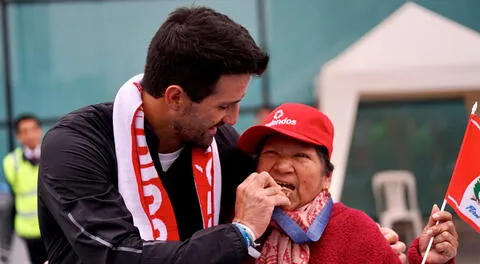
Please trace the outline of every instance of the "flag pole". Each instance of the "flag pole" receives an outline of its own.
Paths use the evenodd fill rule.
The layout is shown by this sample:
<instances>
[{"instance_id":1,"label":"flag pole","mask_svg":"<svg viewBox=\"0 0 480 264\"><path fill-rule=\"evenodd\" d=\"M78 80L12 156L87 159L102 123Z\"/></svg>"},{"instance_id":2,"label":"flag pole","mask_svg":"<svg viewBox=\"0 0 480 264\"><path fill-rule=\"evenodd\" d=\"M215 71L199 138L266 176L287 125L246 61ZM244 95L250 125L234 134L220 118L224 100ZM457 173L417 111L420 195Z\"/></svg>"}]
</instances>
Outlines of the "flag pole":
<instances>
[{"instance_id":1,"label":"flag pole","mask_svg":"<svg viewBox=\"0 0 480 264\"><path fill-rule=\"evenodd\" d=\"M433 243L433 237L431 237L424 256L421 264L425 264L427 258L430 250ZM472 107L471 114L475 114L478 106L477 102L476 101ZM446 199L444 199L440 211L444 211L446 204ZM439 221L437 221L436 224L437 226L439 223Z\"/></svg>"}]
</instances>

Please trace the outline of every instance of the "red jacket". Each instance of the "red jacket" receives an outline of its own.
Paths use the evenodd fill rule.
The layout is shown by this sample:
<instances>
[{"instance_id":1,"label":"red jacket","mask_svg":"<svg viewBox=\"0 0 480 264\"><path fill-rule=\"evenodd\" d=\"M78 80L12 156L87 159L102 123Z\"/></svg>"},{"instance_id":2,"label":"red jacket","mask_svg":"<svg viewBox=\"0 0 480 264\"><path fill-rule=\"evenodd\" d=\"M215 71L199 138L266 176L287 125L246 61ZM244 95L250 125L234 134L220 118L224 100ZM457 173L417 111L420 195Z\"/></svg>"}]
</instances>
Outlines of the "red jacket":
<instances>
[{"instance_id":1,"label":"red jacket","mask_svg":"<svg viewBox=\"0 0 480 264\"><path fill-rule=\"evenodd\" d=\"M334 263L351 264L367 263L382 264L390 264L401 263L394 250L390 246L380 231L377 225L368 215L361 211L347 207L341 203L335 203L330 220L319 241L310 245L310 259L309 263L314 264ZM418 249L418 238L411 245L407 253L409 264L421 263L422 259ZM447 262L450 264L455 264L454 260Z\"/></svg>"}]
</instances>

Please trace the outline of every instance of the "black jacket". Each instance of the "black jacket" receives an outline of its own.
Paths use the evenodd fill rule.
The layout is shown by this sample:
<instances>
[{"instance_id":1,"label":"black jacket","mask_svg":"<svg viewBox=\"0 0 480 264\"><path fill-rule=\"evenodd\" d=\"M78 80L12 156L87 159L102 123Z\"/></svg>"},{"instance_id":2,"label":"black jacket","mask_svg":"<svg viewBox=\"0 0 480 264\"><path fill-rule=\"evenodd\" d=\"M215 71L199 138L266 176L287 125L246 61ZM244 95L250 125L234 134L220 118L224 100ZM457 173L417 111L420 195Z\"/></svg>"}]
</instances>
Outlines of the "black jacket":
<instances>
[{"instance_id":1,"label":"black jacket","mask_svg":"<svg viewBox=\"0 0 480 264\"><path fill-rule=\"evenodd\" d=\"M253 169L253 162L236 148L238 135L231 126L222 126L215 137L218 146L222 172L222 190L220 218L221 225L203 230L200 209L194 185L191 161L191 147L186 146L167 172L163 172L157 155L152 155L155 165L172 204L177 221L181 242L143 241L117 188L117 170L112 119L113 103L104 103L83 108L65 116L45 135L42 145L42 159L40 164L38 189L39 205L39 218L42 237L48 252L50 264L65 263L83 263L88 264L109 263L239 263L247 254L246 244L240 232L230 222L233 215L236 187ZM147 126L146 136L151 153L156 153L156 137Z\"/></svg>"}]
</instances>

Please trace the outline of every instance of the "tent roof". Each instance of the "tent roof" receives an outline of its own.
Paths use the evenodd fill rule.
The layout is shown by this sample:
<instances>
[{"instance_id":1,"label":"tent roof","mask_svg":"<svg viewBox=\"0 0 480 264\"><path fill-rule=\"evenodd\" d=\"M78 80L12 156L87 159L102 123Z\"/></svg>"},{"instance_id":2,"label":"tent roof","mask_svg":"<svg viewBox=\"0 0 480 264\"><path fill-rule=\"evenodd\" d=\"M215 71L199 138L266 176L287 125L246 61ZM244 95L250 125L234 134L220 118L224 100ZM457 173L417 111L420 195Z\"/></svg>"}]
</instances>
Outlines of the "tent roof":
<instances>
[{"instance_id":1,"label":"tent roof","mask_svg":"<svg viewBox=\"0 0 480 264\"><path fill-rule=\"evenodd\" d=\"M412 2L408 2L345 51L325 65L323 69L325 74L331 74L343 72L360 73L365 72L383 72L406 69L437 68L447 67L452 68L480 66L480 34L475 31L437 14Z\"/></svg>"}]
</instances>

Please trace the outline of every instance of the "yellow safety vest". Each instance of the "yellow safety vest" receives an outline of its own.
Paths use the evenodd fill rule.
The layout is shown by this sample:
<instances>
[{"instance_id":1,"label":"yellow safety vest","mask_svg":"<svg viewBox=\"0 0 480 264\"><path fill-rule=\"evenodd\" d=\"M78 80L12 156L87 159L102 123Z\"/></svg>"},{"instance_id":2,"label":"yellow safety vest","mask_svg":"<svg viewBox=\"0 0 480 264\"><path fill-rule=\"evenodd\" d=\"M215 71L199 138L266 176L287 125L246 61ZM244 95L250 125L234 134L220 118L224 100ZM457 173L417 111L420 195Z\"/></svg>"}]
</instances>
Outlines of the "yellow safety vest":
<instances>
[{"instance_id":1,"label":"yellow safety vest","mask_svg":"<svg viewBox=\"0 0 480 264\"><path fill-rule=\"evenodd\" d=\"M40 238L40 233L37 210L37 195L38 165L34 165L23 159L23 152L21 148L17 148L6 156L3 161L3 165L6 179L12 187L15 198L15 203L16 213L14 223L15 230L20 237L29 238Z\"/></svg>"}]
</instances>

